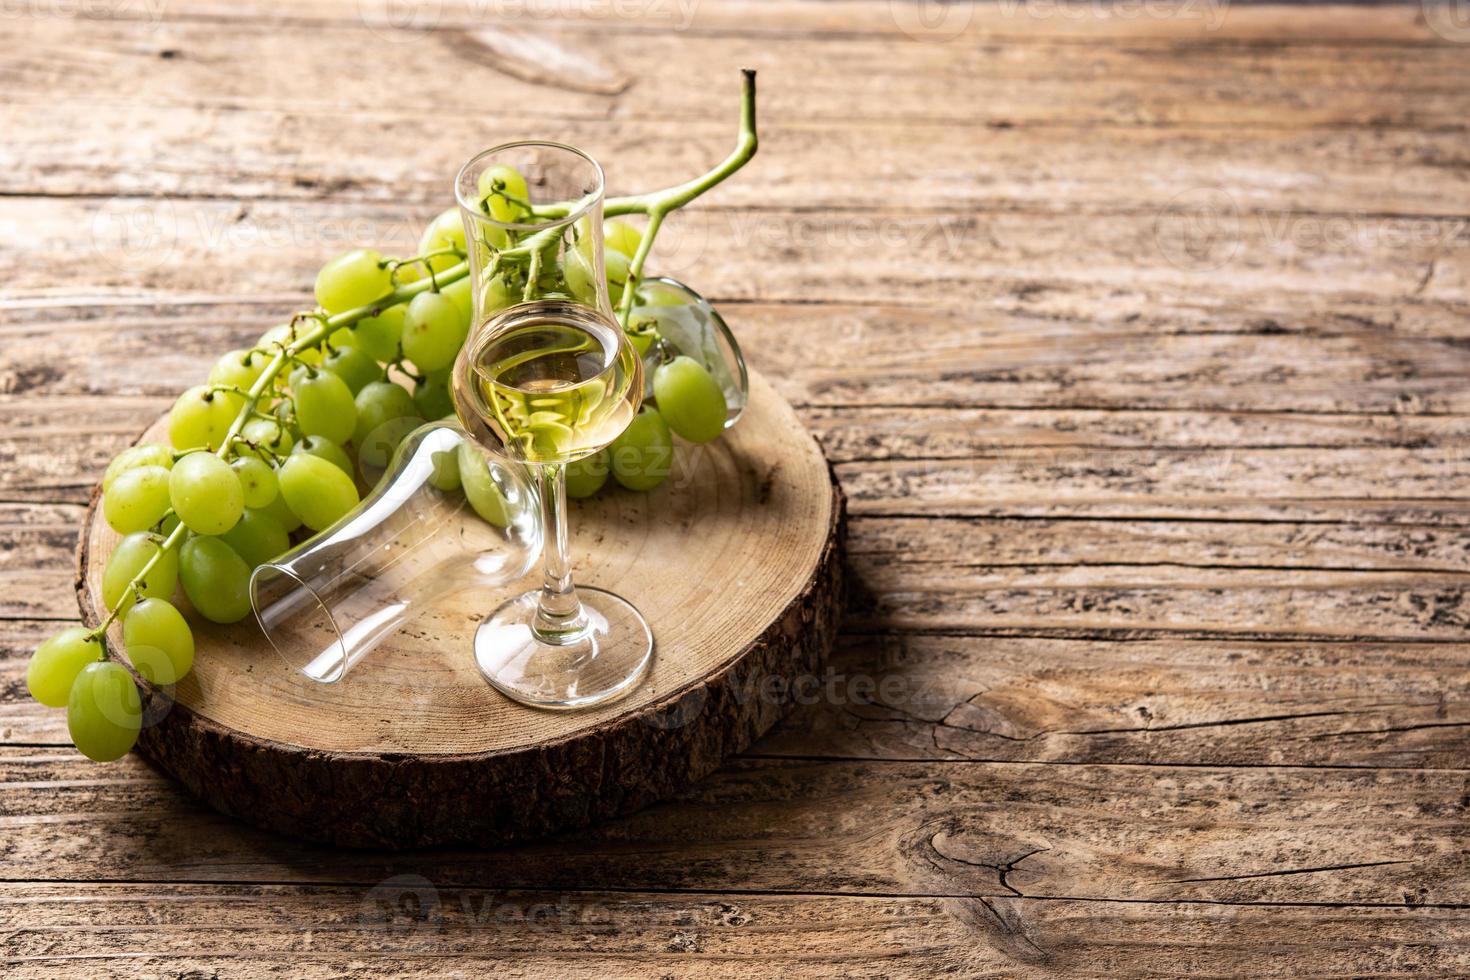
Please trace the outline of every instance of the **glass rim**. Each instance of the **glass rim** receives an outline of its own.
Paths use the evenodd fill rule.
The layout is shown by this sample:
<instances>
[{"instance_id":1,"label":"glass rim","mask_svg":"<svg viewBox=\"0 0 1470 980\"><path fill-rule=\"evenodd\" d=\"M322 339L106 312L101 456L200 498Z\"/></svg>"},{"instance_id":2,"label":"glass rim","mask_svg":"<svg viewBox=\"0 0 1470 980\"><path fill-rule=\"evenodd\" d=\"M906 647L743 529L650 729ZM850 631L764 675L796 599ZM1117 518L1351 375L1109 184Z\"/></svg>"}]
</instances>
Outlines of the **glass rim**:
<instances>
[{"instance_id":1,"label":"glass rim","mask_svg":"<svg viewBox=\"0 0 1470 980\"><path fill-rule=\"evenodd\" d=\"M532 139L508 142L485 149L472 156L456 173L454 188L456 201L462 211L477 221L498 228L517 231L536 231L572 223L582 218L603 200L606 188L605 173L598 161L586 152L574 146L556 141ZM490 156L522 147L537 147L550 148L570 153L590 164L598 182L595 189L586 193L580 206L570 210L565 216L537 222L505 222L497 220L481 211L478 201L468 201L461 192L467 172Z\"/></svg>"},{"instance_id":2,"label":"glass rim","mask_svg":"<svg viewBox=\"0 0 1470 980\"><path fill-rule=\"evenodd\" d=\"M292 570L284 565L273 562L264 562L252 571L248 584L253 612L258 625L281 660L296 673L320 684L331 685L340 682L346 675L350 665L345 638L335 616L317 591ZM275 632L266 625L258 597L262 573L269 575L280 575L295 583L297 588L310 597L336 636L336 647L341 653L330 672L320 676L312 673L307 669L316 658L304 664L288 654L277 641Z\"/></svg>"}]
</instances>

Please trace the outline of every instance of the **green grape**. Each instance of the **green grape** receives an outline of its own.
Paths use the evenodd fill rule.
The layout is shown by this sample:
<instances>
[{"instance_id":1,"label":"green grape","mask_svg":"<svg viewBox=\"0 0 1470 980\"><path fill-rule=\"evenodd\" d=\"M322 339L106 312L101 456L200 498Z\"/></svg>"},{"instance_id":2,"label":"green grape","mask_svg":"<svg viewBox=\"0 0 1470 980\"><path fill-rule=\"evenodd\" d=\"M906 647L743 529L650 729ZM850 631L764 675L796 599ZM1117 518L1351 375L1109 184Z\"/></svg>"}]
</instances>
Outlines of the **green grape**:
<instances>
[{"instance_id":1,"label":"green grape","mask_svg":"<svg viewBox=\"0 0 1470 980\"><path fill-rule=\"evenodd\" d=\"M659 283L651 283L639 289L640 306L649 307L669 307L683 305L687 305L689 301L689 296L667 285Z\"/></svg>"},{"instance_id":2,"label":"green grape","mask_svg":"<svg viewBox=\"0 0 1470 980\"><path fill-rule=\"evenodd\" d=\"M489 460L468 440L461 443L458 448L458 468L464 492L472 507L480 517L489 523L498 527L506 527L510 522L510 510L507 502L494 481L489 469Z\"/></svg>"},{"instance_id":3,"label":"green grape","mask_svg":"<svg viewBox=\"0 0 1470 980\"><path fill-rule=\"evenodd\" d=\"M259 448L258 450L240 450L255 455L269 462L272 455L281 456L288 454L294 445L294 440L288 428L277 420L258 418L254 418L245 424L240 434L248 442Z\"/></svg>"},{"instance_id":4,"label":"green grape","mask_svg":"<svg viewBox=\"0 0 1470 980\"><path fill-rule=\"evenodd\" d=\"M575 248L566 252L564 259L563 274L569 291L574 298L589 305L595 304L594 279L592 264L581 248Z\"/></svg>"},{"instance_id":5,"label":"green grape","mask_svg":"<svg viewBox=\"0 0 1470 980\"><path fill-rule=\"evenodd\" d=\"M426 421L415 412L413 415L394 418L373 430L358 448L358 463L365 476L370 476L375 481L390 462L397 448L405 438Z\"/></svg>"},{"instance_id":6,"label":"green grape","mask_svg":"<svg viewBox=\"0 0 1470 980\"><path fill-rule=\"evenodd\" d=\"M169 440L175 449L207 448L212 451L217 450L244 404L244 399L234 392L211 391L208 386L197 386L184 391L171 409L169 419Z\"/></svg>"},{"instance_id":7,"label":"green grape","mask_svg":"<svg viewBox=\"0 0 1470 980\"><path fill-rule=\"evenodd\" d=\"M324 358L321 365L323 370L332 372L344 381L354 397L366 385L383 377L382 369L376 360L369 354L353 346L340 346L332 349Z\"/></svg>"},{"instance_id":8,"label":"green grape","mask_svg":"<svg viewBox=\"0 0 1470 980\"><path fill-rule=\"evenodd\" d=\"M433 468L429 478L430 484L442 491L449 492L459 489L462 484L459 468L458 454L457 450L443 450L432 453L431 460Z\"/></svg>"},{"instance_id":9,"label":"green grape","mask_svg":"<svg viewBox=\"0 0 1470 980\"><path fill-rule=\"evenodd\" d=\"M615 308L620 304L622 295L630 274L631 259L627 254L607 248L604 253L604 263L610 301Z\"/></svg>"},{"instance_id":10,"label":"green grape","mask_svg":"<svg viewBox=\"0 0 1470 980\"><path fill-rule=\"evenodd\" d=\"M340 341L333 339L334 344L354 347L380 362L392 362L398 355L407 304L399 304L387 308L377 316L364 318L352 326L346 339Z\"/></svg>"},{"instance_id":11,"label":"green grape","mask_svg":"<svg viewBox=\"0 0 1470 980\"><path fill-rule=\"evenodd\" d=\"M191 670L195 651L193 635L183 615L170 603L162 599L150 598L136 604L123 619L123 636L128 657L140 674L155 685L165 686L177 683Z\"/></svg>"},{"instance_id":12,"label":"green grape","mask_svg":"<svg viewBox=\"0 0 1470 980\"><path fill-rule=\"evenodd\" d=\"M257 509L265 507L275 499L278 493L278 484L274 470L269 464L254 456L240 456L232 461L230 465L238 478L242 488L244 507Z\"/></svg>"},{"instance_id":13,"label":"green grape","mask_svg":"<svg viewBox=\"0 0 1470 980\"><path fill-rule=\"evenodd\" d=\"M279 523L265 511L246 509L238 523L220 537L252 568L273 560L289 550L289 538Z\"/></svg>"},{"instance_id":14,"label":"green grape","mask_svg":"<svg viewBox=\"0 0 1470 980\"><path fill-rule=\"evenodd\" d=\"M297 327L292 324L282 324L270 329L257 340L257 347L265 349L273 358L276 353L276 345L288 346L304 334L315 328L317 322L313 320L307 325ZM294 355L296 359L314 365L320 363L322 355L320 350L314 347L308 347L299 351Z\"/></svg>"},{"instance_id":15,"label":"green grape","mask_svg":"<svg viewBox=\"0 0 1470 980\"><path fill-rule=\"evenodd\" d=\"M346 382L335 374L327 371L316 371L293 385L297 421L302 434L322 436L338 443L347 441L353 436L356 420L356 410L353 393Z\"/></svg>"},{"instance_id":16,"label":"green grape","mask_svg":"<svg viewBox=\"0 0 1470 980\"><path fill-rule=\"evenodd\" d=\"M132 677L121 664L106 661L91 664L81 671L70 691L67 704L67 719L70 736L79 751L94 762L113 762L130 751L136 742L141 728L142 716L141 698Z\"/></svg>"},{"instance_id":17,"label":"green grape","mask_svg":"<svg viewBox=\"0 0 1470 980\"><path fill-rule=\"evenodd\" d=\"M318 532L329 526L358 505L359 497L355 484L339 467L315 455L302 453L293 455L282 465L279 475L281 492L290 507L308 528Z\"/></svg>"},{"instance_id":18,"label":"green grape","mask_svg":"<svg viewBox=\"0 0 1470 980\"><path fill-rule=\"evenodd\" d=\"M424 231L419 242L418 253L422 254L448 247L456 248L462 253L467 251L464 226L456 207L442 212L431 221ZM440 272L458 264L461 260L453 255L443 255L430 258L429 263L435 272Z\"/></svg>"},{"instance_id":19,"label":"green grape","mask_svg":"<svg viewBox=\"0 0 1470 980\"><path fill-rule=\"evenodd\" d=\"M658 486L670 473L672 461L672 441L668 427L658 410L652 406L645 406L609 448L612 473L617 482L629 490L648 491Z\"/></svg>"},{"instance_id":20,"label":"green grape","mask_svg":"<svg viewBox=\"0 0 1470 980\"><path fill-rule=\"evenodd\" d=\"M440 370L452 364L468 333L468 321L463 318L454 302L437 293L427 292L415 296L409 304L403 326L402 345L405 356L422 371Z\"/></svg>"},{"instance_id":21,"label":"green grape","mask_svg":"<svg viewBox=\"0 0 1470 980\"><path fill-rule=\"evenodd\" d=\"M462 317L467 324L473 322L474 318L472 286L472 277L468 275L440 288L440 293L451 300L459 310Z\"/></svg>"},{"instance_id":22,"label":"green grape","mask_svg":"<svg viewBox=\"0 0 1470 980\"><path fill-rule=\"evenodd\" d=\"M158 541L146 532L136 532L122 538L109 557L102 580L102 597L107 610L116 609L121 602L124 611L132 605L134 597L128 586L142 569L161 549ZM166 599L172 596L178 581L179 569L179 549L171 549L161 555L140 584L140 590L145 597L162 598Z\"/></svg>"},{"instance_id":23,"label":"green grape","mask_svg":"<svg viewBox=\"0 0 1470 980\"><path fill-rule=\"evenodd\" d=\"M505 223L516 223L526 216L526 204L530 202L526 181L516 169L507 165L495 165L485 170L479 175L477 186L483 205L494 220Z\"/></svg>"},{"instance_id":24,"label":"green grape","mask_svg":"<svg viewBox=\"0 0 1470 980\"><path fill-rule=\"evenodd\" d=\"M338 444L319 436L305 436L293 449L293 454L305 453L325 459L337 466L350 477L354 476L353 464L347 452Z\"/></svg>"},{"instance_id":25,"label":"green grape","mask_svg":"<svg viewBox=\"0 0 1470 980\"><path fill-rule=\"evenodd\" d=\"M180 558L180 577L185 593L199 613L212 622L227 624L237 622L249 614L251 609L248 586L251 570L244 560L219 537L198 536L189 538L182 546Z\"/></svg>"},{"instance_id":26,"label":"green grape","mask_svg":"<svg viewBox=\"0 0 1470 980\"><path fill-rule=\"evenodd\" d=\"M169 478L169 491L174 511L190 530L203 535L223 534L239 520L245 506L243 486L235 471L221 459L211 453L197 452L185 456L177 462Z\"/></svg>"},{"instance_id":27,"label":"green grape","mask_svg":"<svg viewBox=\"0 0 1470 980\"><path fill-rule=\"evenodd\" d=\"M519 297L519 293L514 292L509 282L503 276L495 276L486 282L481 291L481 315L485 316L511 306Z\"/></svg>"},{"instance_id":28,"label":"green grape","mask_svg":"<svg viewBox=\"0 0 1470 980\"><path fill-rule=\"evenodd\" d=\"M302 522L289 507L283 495L279 494L265 507L260 512L271 517L288 535L301 527Z\"/></svg>"},{"instance_id":29,"label":"green grape","mask_svg":"<svg viewBox=\"0 0 1470 980\"><path fill-rule=\"evenodd\" d=\"M567 495L574 499L588 498L597 493L607 481L610 472L609 451L605 448L592 455L576 460L566 465L565 477Z\"/></svg>"},{"instance_id":30,"label":"green grape","mask_svg":"<svg viewBox=\"0 0 1470 980\"><path fill-rule=\"evenodd\" d=\"M534 294L537 298L546 299L558 299L575 298L567 285L562 260L552 260L542 266L541 272L536 281Z\"/></svg>"},{"instance_id":31,"label":"green grape","mask_svg":"<svg viewBox=\"0 0 1470 980\"><path fill-rule=\"evenodd\" d=\"M630 322L627 334L630 343L640 358L645 357L653 344L660 337L656 321L634 319Z\"/></svg>"},{"instance_id":32,"label":"green grape","mask_svg":"<svg viewBox=\"0 0 1470 980\"><path fill-rule=\"evenodd\" d=\"M703 365L686 355L680 355L661 365L654 371L652 387L659 411L672 431L690 442L703 443L713 440L723 432L727 415L727 408L723 391L712 375Z\"/></svg>"},{"instance_id":33,"label":"green grape","mask_svg":"<svg viewBox=\"0 0 1470 980\"><path fill-rule=\"evenodd\" d=\"M406 389L390 381L381 381L368 384L357 395L355 401L357 415L353 441L361 450L375 431L394 418L417 416L412 397Z\"/></svg>"},{"instance_id":34,"label":"green grape","mask_svg":"<svg viewBox=\"0 0 1470 980\"><path fill-rule=\"evenodd\" d=\"M635 255L642 239L642 233L630 223L615 219L611 219L604 222L604 244L605 250L617 251L627 256Z\"/></svg>"},{"instance_id":35,"label":"green grape","mask_svg":"<svg viewBox=\"0 0 1470 980\"><path fill-rule=\"evenodd\" d=\"M85 627L73 626L64 629L44 641L33 654L27 666L25 680L28 691L35 700L49 707L62 707L66 705L69 693L77 677L86 666L102 657L103 647L99 640L92 638Z\"/></svg>"},{"instance_id":36,"label":"green grape","mask_svg":"<svg viewBox=\"0 0 1470 980\"><path fill-rule=\"evenodd\" d=\"M243 348L230 351L221 357L212 368L208 376L208 381L212 384L222 384L233 385L245 390L249 389L259 378L272 359L271 355L261 351Z\"/></svg>"},{"instance_id":37,"label":"green grape","mask_svg":"<svg viewBox=\"0 0 1470 980\"><path fill-rule=\"evenodd\" d=\"M170 447L160 443L144 443L127 448L113 458L106 469L102 482L104 492L108 490L116 478L122 473L133 468L150 465L159 466L169 470L174 464L173 452Z\"/></svg>"},{"instance_id":38,"label":"green grape","mask_svg":"<svg viewBox=\"0 0 1470 980\"><path fill-rule=\"evenodd\" d=\"M315 296L320 306L331 315L365 306L391 293L393 289L390 270L383 267L383 258L378 252L367 249L357 249L343 254L326 263L318 273L315 284Z\"/></svg>"},{"instance_id":39,"label":"green grape","mask_svg":"<svg viewBox=\"0 0 1470 980\"><path fill-rule=\"evenodd\" d=\"M105 492L103 499L104 516L111 527L124 534L148 529L157 524L169 509L169 491L170 471L162 466L146 465L127 470L115 478L110 489Z\"/></svg>"},{"instance_id":40,"label":"green grape","mask_svg":"<svg viewBox=\"0 0 1470 980\"><path fill-rule=\"evenodd\" d=\"M418 414L427 420L438 420L454 414L455 408L448 384L431 376L415 388L413 399Z\"/></svg>"}]
</instances>

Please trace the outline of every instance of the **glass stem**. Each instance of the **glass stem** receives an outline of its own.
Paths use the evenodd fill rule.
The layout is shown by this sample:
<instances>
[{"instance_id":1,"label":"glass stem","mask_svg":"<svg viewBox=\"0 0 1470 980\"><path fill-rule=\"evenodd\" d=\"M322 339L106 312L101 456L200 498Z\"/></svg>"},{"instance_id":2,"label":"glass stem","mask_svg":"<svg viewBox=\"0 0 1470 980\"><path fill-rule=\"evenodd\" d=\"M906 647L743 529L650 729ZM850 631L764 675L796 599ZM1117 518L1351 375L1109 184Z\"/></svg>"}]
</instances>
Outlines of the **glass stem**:
<instances>
[{"instance_id":1,"label":"glass stem","mask_svg":"<svg viewBox=\"0 0 1470 980\"><path fill-rule=\"evenodd\" d=\"M567 520L564 464L544 464L539 467L541 509L544 533L543 558L543 584L533 630L543 642L555 644L572 642L580 638L587 626L586 616L574 586L567 547Z\"/></svg>"}]
</instances>

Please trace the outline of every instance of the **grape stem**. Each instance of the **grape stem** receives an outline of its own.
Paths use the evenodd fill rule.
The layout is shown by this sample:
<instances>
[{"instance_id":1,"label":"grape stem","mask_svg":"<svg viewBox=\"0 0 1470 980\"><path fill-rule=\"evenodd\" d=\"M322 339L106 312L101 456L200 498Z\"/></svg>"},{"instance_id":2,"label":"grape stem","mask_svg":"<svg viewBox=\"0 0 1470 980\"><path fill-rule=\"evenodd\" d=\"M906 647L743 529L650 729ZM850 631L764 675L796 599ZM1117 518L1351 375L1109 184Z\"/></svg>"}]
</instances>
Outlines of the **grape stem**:
<instances>
[{"instance_id":1,"label":"grape stem","mask_svg":"<svg viewBox=\"0 0 1470 980\"><path fill-rule=\"evenodd\" d=\"M732 175L752 159L758 150L756 122L756 72L752 69L742 69L741 107L738 140L735 148L723 162L704 175L672 188L636 196L615 198L605 203L604 214L610 216L635 213L647 214L649 221L631 263L619 310L619 321L625 331L628 327L635 291L642 278L642 269L665 215L682 207Z\"/></svg>"},{"instance_id":2,"label":"grape stem","mask_svg":"<svg viewBox=\"0 0 1470 980\"><path fill-rule=\"evenodd\" d=\"M741 110L737 145L725 160L704 175L674 186L642 194L606 199L603 210L606 218L643 213L649 222L631 263L620 306L619 319L626 330L636 285L641 281L641 271L665 216L684 206L729 177L751 160L759 147L756 126L756 71L742 68ZM393 291L374 303L327 317L318 311L305 311L291 318L292 327L300 319L315 320L317 325L285 344L276 341L270 362L247 392L229 385L246 399L214 454L226 462L237 442L247 442L240 434L247 421L256 415L257 404L287 364L296 362L301 351L320 345L335 331L353 325L432 289L436 291L469 275L468 260L431 275L407 285L397 285L396 274L400 267L453 252L442 248L418 257L397 261L392 270ZM123 591L124 598L135 593L165 554L180 546L187 530L181 522L163 541L153 556L143 565ZM89 638L102 640L126 604L122 598L103 621L88 633ZM574 207L570 202L533 209L541 217L564 217ZM534 234L513 251L525 248L535 240ZM249 354L269 353L268 349L256 348Z\"/></svg>"},{"instance_id":3,"label":"grape stem","mask_svg":"<svg viewBox=\"0 0 1470 980\"><path fill-rule=\"evenodd\" d=\"M666 214L682 207L734 174L753 158L758 148L756 117L756 71L742 68L741 110L737 145L725 160L704 175L678 185L638 195L616 197L605 200L603 212L605 217L639 214L646 215L649 220L637 250L630 263L629 274L618 312L621 326L627 330L636 287L641 280L643 266ZM538 216L550 218L563 217L571 211L572 203L562 203L534 209Z\"/></svg>"}]
</instances>

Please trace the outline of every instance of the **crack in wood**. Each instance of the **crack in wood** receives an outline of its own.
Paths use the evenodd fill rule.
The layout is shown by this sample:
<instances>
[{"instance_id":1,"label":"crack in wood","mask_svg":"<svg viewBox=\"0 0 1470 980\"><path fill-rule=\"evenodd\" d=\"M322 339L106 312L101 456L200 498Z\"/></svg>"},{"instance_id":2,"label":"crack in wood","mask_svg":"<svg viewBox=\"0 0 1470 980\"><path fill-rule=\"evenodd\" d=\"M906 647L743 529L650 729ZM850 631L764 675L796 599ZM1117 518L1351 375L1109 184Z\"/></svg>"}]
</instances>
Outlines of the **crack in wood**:
<instances>
[{"instance_id":1,"label":"crack in wood","mask_svg":"<svg viewBox=\"0 0 1470 980\"><path fill-rule=\"evenodd\" d=\"M935 841L939 834L944 833L945 829L941 828L930 835L927 841L927 848L944 860L972 867L986 869L996 872L999 885L1016 897L1028 897L1010 883L1008 876L1024 861L1033 856L1050 850L1050 846L1041 846L1026 852L1015 858L998 863L983 862L947 854L939 848Z\"/></svg>"},{"instance_id":2,"label":"crack in wood","mask_svg":"<svg viewBox=\"0 0 1470 980\"><path fill-rule=\"evenodd\" d=\"M1454 722L1431 722L1400 726L1395 726L1378 729L1349 730L1308 735L1297 737L1303 740L1321 740L1361 735L1375 735L1397 733L1428 729L1470 727L1470 721L1458 721Z\"/></svg>"},{"instance_id":3,"label":"crack in wood","mask_svg":"<svg viewBox=\"0 0 1470 980\"><path fill-rule=\"evenodd\" d=\"M1410 860L1386 860L1382 861L1355 863L1308 868L1292 869L1234 875L1161 880L1156 884L1177 884L1231 881L1328 872L1365 868L1413 864Z\"/></svg>"},{"instance_id":4,"label":"crack in wood","mask_svg":"<svg viewBox=\"0 0 1470 980\"><path fill-rule=\"evenodd\" d=\"M1233 719L1224 719L1159 726L1128 727L1067 731L1055 731L1047 734L1074 736L1088 736L1112 734L1165 732L1170 731L1255 724L1328 717L1370 714L1386 708L1403 707L1420 707L1433 706L1439 702L1418 702L1408 703L1391 702L1371 705L1360 709L1289 713Z\"/></svg>"}]
</instances>

